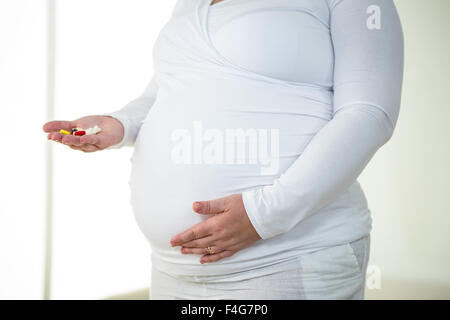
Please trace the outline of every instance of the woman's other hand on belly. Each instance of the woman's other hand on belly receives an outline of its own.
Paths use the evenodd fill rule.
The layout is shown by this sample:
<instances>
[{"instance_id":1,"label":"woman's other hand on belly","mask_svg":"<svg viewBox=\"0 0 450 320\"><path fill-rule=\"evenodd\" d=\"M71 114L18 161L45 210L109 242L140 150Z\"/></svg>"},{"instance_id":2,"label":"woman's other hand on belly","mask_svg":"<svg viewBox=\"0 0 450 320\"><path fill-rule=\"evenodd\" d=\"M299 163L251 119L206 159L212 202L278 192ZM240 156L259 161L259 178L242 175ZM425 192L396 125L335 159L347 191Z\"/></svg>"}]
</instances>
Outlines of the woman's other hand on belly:
<instances>
[{"instance_id":1,"label":"woman's other hand on belly","mask_svg":"<svg viewBox=\"0 0 450 320\"><path fill-rule=\"evenodd\" d=\"M195 225L189 229L183 232L178 234L171 239L171 246L181 246L181 253L186 254L201 254L200 263L215 262L223 258L231 256L235 253L251 245L261 239L252 224L245 209L241 194L235 194L222 198L213 200L193 202L193 207L194 211L199 214L213 214L212 217Z\"/></svg>"}]
</instances>

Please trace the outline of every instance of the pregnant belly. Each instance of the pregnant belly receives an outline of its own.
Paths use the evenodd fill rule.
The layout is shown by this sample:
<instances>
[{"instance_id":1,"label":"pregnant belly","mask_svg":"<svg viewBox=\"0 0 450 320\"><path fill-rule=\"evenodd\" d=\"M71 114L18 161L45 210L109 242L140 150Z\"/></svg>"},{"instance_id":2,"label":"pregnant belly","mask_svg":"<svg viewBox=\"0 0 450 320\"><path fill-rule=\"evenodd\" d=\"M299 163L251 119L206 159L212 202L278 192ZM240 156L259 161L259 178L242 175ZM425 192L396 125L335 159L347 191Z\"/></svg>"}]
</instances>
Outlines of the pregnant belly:
<instances>
[{"instance_id":1,"label":"pregnant belly","mask_svg":"<svg viewBox=\"0 0 450 320\"><path fill-rule=\"evenodd\" d=\"M170 239L177 234L210 217L197 214L191 209L193 201L215 199L256 187L272 184L299 156L316 132L327 122L323 119L302 115L247 112L245 107L235 106L231 108L215 106L214 110L204 106L208 104L191 101L187 99L159 99L151 109L139 132L132 160L131 189L131 202L138 225L152 245L164 250L170 247Z\"/></svg>"}]
</instances>

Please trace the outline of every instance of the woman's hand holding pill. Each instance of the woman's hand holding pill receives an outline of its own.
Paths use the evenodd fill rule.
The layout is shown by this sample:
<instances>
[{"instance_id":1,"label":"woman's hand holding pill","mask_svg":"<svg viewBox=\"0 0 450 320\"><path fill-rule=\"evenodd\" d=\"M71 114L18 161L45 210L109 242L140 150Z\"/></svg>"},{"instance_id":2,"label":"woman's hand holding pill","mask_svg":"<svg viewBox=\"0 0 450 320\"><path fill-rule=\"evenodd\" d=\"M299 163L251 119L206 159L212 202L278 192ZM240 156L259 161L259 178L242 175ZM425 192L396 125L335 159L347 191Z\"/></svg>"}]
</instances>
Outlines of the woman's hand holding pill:
<instances>
[{"instance_id":1,"label":"woman's hand holding pill","mask_svg":"<svg viewBox=\"0 0 450 320\"><path fill-rule=\"evenodd\" d=\"M51 121L44 124L43 130L48 133L47 139L62 143L73 149L88 152L92 152L99 151L119 143L122 139L124 134L124 129L120 121L112 117L106 116L86 116L73 121ZM80 135L76 134L77 128L82 130Z\"/></svg>"}]
</instances>

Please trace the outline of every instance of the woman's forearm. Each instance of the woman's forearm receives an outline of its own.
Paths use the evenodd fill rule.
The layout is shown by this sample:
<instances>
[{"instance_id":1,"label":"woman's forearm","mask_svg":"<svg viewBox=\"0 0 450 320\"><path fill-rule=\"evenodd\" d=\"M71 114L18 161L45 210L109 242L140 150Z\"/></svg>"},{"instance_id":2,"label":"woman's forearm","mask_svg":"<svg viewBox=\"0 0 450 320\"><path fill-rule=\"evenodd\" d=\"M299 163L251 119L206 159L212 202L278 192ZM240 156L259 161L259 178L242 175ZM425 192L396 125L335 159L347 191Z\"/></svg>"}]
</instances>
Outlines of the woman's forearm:
<instances>
[{"instance_id":1,"label":"woman's forearm","mask_svg":"<svg viewBox=\"0 0 450 320\"><path fill-rule=\"evenodd\" d=\"M392 128L389 120L383 112L371 106L355 105L339 111L332 120L321 129L311 141L300 156L288 170L272 185L243 192L243 199L247 213L259 235L264 239L287 232L298 223L334 200L354 182L375 153L392 136Z\"/></svg>"},{"instance_id":2,"label":"woman's forearm","mask_svg":"<svg viewBox=\"0 0 450 320\"><path fill-rule=\"evenodd\" d=\"M333 200L353 183L375 153L392 135L399 113L403 71L403 34L395 6L391 0L336 0L331 10L330 29L335 54L333 117L313 138L302 154L286 172L271 185L244 192L243 199L249 217L260 236L264 239L289 231L292 227Z\"/></svg>"},{"instance_id":3,"label":"woman's forearm","mask_svg":"<svg viewBox=\"0 0 450 320\"><path fill-rule=\"evenodd\" d=\"M124 135L121 142L109 148L119 148L123 146L133 146L143 121L156 100L158 88L155 75L152 79L141 96L131 101L120 110L114 112L103 114L106 116L114 117L120 121L124 128Z\"/></svg>"}]
</instances>

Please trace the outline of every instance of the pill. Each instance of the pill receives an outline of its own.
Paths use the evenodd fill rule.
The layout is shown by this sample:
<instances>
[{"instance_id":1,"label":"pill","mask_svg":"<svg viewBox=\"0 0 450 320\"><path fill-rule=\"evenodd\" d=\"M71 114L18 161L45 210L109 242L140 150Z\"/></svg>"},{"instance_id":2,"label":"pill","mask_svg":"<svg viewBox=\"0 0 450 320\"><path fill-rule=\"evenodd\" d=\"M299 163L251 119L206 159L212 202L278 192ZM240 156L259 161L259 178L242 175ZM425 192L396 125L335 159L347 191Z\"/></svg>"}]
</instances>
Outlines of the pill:
<instances>
[{"instance_id":1,"label":"pill","mask_svg":"<svg viewBox=\"0 0 450 320\"><path fill-rule=\"evenodd\" d=\"M61 129L60 132L61 133L66 135L70 135L71 133L65 130Z\"/></svg>"},{"instance_id":2,"label":"pill","mask_svg":"<svg viewBox=\"0 0 450 320\"><path fill-rule=\"evenodd\" d=\"M86 131L82 130L81 131L77 131L73 134L77 136L82 136L86 134Z\"/></svg>"},{"instance_id":3,"label":"pill","mask_svg":"<svg viewBox=\"0 0 450 320\"><path fill-rule=\"evenodd\" d=\"M72 135L76 132L80 130L77 128L72 128L71 132L72 134Z\"/></svg>"},{"instance_id":4,"label":"pill","mask_svg":"<svg viewBox=\"0 0 450 320\"><path fill-rule=\"evenodd\" d=\"M100 127L97 126L99 125L96 125L92 128L90 128L86 129L86 135L90 135L97 134L97 133L102 131Z\"/></svg>"}]
</instances>

